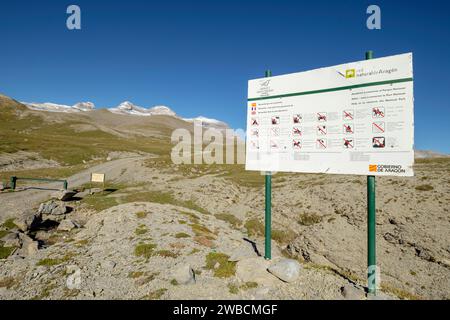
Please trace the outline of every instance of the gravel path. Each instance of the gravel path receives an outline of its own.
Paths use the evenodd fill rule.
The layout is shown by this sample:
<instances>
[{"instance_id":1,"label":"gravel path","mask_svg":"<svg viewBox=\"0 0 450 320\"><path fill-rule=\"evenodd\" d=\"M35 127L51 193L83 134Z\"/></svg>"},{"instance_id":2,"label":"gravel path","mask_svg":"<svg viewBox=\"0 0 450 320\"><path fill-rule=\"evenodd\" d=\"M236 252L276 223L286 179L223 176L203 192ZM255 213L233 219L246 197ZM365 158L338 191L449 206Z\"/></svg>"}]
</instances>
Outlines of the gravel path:
<instances>
[{"instance_id":1,"label":"gravel path","mask_svg":"<svg viewBox=\"0 0 450 320\"><path fill-rule=\"evenodd\" d=\"M0 194L0 223L3 223L8 218L17 216L19 214L25 209L36 206L50 197L53 192L61 187L61 183L47 183L45 184L39 184L38 187L43 189L28 189L12 193L4 193ZM125 158L109 161L92 167L76 174L68 178L69 188L77 187L90 181L90 175L92 172L101 173L105 173L107 181L116 179L121 175L123 170L132 167L149 157L139 156L135 157Z\"/></svg>"}]
</instances>

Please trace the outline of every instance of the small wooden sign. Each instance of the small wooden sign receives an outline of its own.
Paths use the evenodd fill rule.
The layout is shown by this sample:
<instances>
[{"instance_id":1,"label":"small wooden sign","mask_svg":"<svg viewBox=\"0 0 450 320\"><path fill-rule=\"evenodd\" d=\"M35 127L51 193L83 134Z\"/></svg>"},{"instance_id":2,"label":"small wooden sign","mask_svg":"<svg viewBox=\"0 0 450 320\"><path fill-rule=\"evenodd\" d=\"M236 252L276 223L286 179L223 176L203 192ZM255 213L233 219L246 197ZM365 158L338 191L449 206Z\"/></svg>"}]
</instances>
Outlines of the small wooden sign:
<instances>
[{"instance_id":1,"label":"small wooden sign","mask_svg":"<svg viewBox=\"0 0 450 320\"><path fill-rule=\"evenodd\" d=\"M105 181L105 174L97 173L92 173L91 176L91 182L102 183L106 182Z\"/></svg>"}]
</instances>

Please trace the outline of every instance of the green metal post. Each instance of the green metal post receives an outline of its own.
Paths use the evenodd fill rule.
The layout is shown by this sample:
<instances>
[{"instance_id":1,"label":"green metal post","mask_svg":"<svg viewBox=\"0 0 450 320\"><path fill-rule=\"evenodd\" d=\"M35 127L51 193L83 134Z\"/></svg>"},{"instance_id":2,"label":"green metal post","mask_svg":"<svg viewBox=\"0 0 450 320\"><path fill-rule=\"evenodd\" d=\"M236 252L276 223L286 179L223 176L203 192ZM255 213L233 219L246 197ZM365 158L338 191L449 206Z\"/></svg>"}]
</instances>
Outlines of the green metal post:
<instances>
[{"instance_id":1,"label":"green metal post","mask_svg":"<svg viewBox=\"0 0 450 320\"><path fill-rule=\"evenodd\" d=\"M375 176L367 176L367 191L368 213L367 230L368 252L368 258L367 262L368 266L368 294L376 295L377 280L376 255L376 191ZM373 58L373 51L367 51L365 56L367 61L368 60Z\"/></svg>"},{"instance_id":2,"label":"green metal post","mask_svg":"<svg viewBox=\"0 0 450 320\"><path fill-rule=\"evenodd\" d=\"M13 175L10 179L10 188L13 190L15 190L16 186L16 177L14 176Z\"/></svg>"},{"instance_id":3,"label":"green metal post","mask_svg":"<svg viewBox=\"0 0 450 320\"><path fill-rule=\"evenodd\" d=\"M271 172L266 172L265 179L265 259L270 261L271 257ZM265 77L271 77L272 75L270 70L265 71Z\"/></svg>"},{"instance_id":4,"label":"green metal post","mask_svg":"<svg viewBox=\"0 0 450 320\"><path fill-rule=\"evenodd\" d=\"M67 180L64 180L63 185L64 190L67 190L68 188L68 184Z\"/></svg>"}]
</instances>

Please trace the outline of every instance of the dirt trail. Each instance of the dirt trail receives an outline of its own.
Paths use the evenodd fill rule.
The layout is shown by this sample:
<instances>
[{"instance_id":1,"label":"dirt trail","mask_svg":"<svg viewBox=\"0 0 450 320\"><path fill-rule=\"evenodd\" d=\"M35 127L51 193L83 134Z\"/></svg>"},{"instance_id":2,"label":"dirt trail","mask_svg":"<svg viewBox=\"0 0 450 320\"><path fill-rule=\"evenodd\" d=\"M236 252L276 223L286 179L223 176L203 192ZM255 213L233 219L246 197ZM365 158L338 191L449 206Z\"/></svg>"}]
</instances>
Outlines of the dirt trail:
<instances>
[{"instance_id":1,"label":"dirt trail","mask_svg":"<svg viewBox=\"0 0 450 320\"><path fill-rule=\"evenodd\" d=\"M0 194L0 223L4 222L8 218L16 216L24 210L38 205L39 203L48 199L55 189L61 188L61 183L48 183L44 184L40 184L32 189L28 189L12 193L4 193ZM116 179L122 174L122 170L136 166L136 164L149 157L147 156L137 156L135 157L125 158L114 160L93 166L68 178L68 182L69 188L73 188L89 182L91 173L94 172L101 173L105 173L107 181ZM38 190L37 187L42 188Z\"/></svg>"}]
</instances>

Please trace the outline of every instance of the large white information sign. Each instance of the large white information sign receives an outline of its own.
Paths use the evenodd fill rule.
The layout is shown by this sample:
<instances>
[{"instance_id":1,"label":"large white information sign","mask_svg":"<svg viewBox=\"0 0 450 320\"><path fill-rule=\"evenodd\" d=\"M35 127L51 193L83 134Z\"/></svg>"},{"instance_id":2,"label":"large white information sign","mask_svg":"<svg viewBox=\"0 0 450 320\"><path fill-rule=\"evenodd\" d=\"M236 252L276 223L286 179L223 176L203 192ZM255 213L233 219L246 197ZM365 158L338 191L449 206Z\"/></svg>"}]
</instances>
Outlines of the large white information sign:
<instances>
[{"instance_id":1,"label":"large white information sign","mask_svg":"<svg viewBox=\"0 0 450 320\"><path fill-rule=\"evenodd\" d=\"M304 72L251 80L248 84L248 103L246 165L246 170L344 174L413 176L414 155L413 147L414 133L413 110L413 78L412 53L351 63Z\"/></svg>"}]
</instances>

